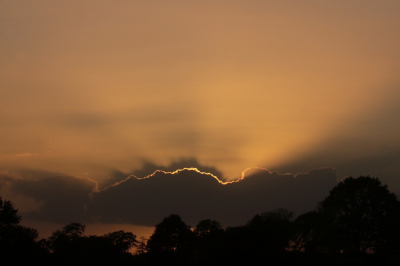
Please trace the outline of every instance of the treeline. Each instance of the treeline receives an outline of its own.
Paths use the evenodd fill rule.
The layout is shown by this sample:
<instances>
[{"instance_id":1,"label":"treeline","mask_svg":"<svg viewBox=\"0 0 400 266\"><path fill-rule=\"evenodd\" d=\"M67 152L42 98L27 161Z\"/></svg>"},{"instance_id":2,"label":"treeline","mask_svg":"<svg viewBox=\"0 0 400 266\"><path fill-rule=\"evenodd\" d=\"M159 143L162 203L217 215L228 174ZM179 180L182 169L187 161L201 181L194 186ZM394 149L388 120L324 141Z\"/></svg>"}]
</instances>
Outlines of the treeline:
<instances>
[{"instance_id":1,"label":"treeline","mask_svg":"<svg viewBox=\"0 0 400 266\"><path fill-rule=\"evenodd\" d=\"M217 221L207 219L201 221L193 228L185 223L179 215L173 214L163 219L155 228L154 232L149 239L142 237L138 238L130 232L118 231L99 236L88 236L84 234L85 226L79 223L72 223L53 233L49 238L38 240L37 230L19 225L21 218L10 201L0 199L0 264L5 265L28 263L37 263L41 265L254 265L258 264L287 265L400 265L400 201L376 178L362 176L357 178L347 178L334 187L323 201L319 203L315 210L301 215L296 218L293 213L285 209L280 209L255 215L245 225L225 228Z\"/></svg>"}]
</instances>

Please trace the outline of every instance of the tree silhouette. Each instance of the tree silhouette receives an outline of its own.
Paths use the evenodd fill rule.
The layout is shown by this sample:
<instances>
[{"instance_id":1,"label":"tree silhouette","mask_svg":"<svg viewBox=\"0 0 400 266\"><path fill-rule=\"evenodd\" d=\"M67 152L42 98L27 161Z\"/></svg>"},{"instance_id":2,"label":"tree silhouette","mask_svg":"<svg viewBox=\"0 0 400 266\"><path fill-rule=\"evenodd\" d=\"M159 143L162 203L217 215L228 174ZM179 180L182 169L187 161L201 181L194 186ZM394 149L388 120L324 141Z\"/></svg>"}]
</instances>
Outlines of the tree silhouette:
<instances>
[{"instance_id":1,"label":"tree silhouette","mask_svg":"<svg viewBox=\"0 0 400 266\"><path fill-rule=\"evenodd\" d=\"M105 265L131 263L132 255L129 251L137 243L136 236L129 232L119 231L114 232L101 236L84 236L85 225L78 223L72 223L63 227L63 229L55 231L47 240L46 243L47 247L53 252L54 259L58 264L65 265Z\"/></svg>"},{"instance_id":2,"label":"tree silhouette","mask_svg":"<svg viewBox=\"0 0 400 266\"><path fill-rule=\"evenodd\" d=\"M224 230L219 222L214 220L206 219L199 222L194 230L195 240L195 250L193 258L197 263L199 265L204 265L216 263L218 261L222 261L220 249L221 249L223 234L224 236Z\"/></svg>"},{"instance_id":3,"label":"tree silhouette","mask_svg":"<svg viewBox=\"0 0 400 266\"><path fill-rule=\"evenodd\" d=\"M141 236L137 242L135 253L135 255L142 255L146 253L147 253L147 244L148 238Z\"/></svg>"},{"instance_id":4,"label":"tree silhouette","mask_svg":"<svg viewBox=\"0 0 400 266\"><path fill-rule=\"evenodd\" d=\"M2 201L2 197L0 197L0 229L8 227L17 225L19 224L21 220L21 216L17 215L18 210L14 208L12 202L7 200Z\"/></svg>"},{"instance_id":5,"label":"tree silhouette","mask_svg":"<svg viewBox=\"0 0 400 266\"><path fill-rule=\"evenodd\" d=\"M78 239L84 235L85 225L78 223L72 223L64 226L62 230L57 230L48 238L47 242L47 246L52 252L58 256L64 256L68 257L72 253L76 246L74 242Z\"/></svg>"},{"instance_id":6,"label":"tree silhouette","mask_svg":"<svg viewBox=\"0 0 400 266\"><path fill-rule=\"evenodd\" d=\"M4 199L4 202L0 196L0 263L6 265L9 263L16 264L21 263L25 263L32 260L40 261L45 256L46 252L36 241L38 234L37 230L32 228L26 227L19 225L22 217L17 214L18 210L14 208L12 202Z\"/></svg>"},{"instance_id":7,"label":"tree silhouette","mask_svg":"<svg viewBox=\"0 0 400 266\"><path fill-rule=\"evenodd\" d=\"M157 224L154 233L150 237L147 243L148 256L151 262L156 264L161 263L184 264L190 254L194 239L194 235L190 228L190 226L183 222L180 216L173 214L163 219L161 223Z\"/></svg>"},{"instance_id":8,"label":"tree silhouette","mask_svg":"<svg viewBox=\"0 0 400 266\"><path fill-rule=\"evenodd\" d=\"M199 222L194 231L194 234L199 238L206 238L213 237L220 234L224 231L221 224L218 221L207 219Z\"/></svg>"},{"instance_id":9,"label":"tree silhouette","mask_svg":"<svg viewBox=\"0 0 400 266\"><path fill-rule=\"evenodd\" d=\"M316 231L321 233L321 228L322 222L321 213L315 211L311 211L304 214L298 216L294 222L294 228L295 232L292 237L290 241L290 245L289 250L296 252L303 252L307 251L308 253L312 253L319 252L318 239L317 239L319 235L316 234Z\"/></svg>"},{"instance_id":10,"label":"tree silhouette","mask_svg":"<svg viewBox=\"0 0 400 266\"><path fill-rule=\"evenodd\" d=\"M400 203L394 194L389 192L387 185L382 185L379 179L366 176L361 176L357 178L350 177L345 179L332 189L329 195L320 205L318 212L322 214L320 222L325 225L319 232L319 238L325 240L325 242L319 241L319 245L326 248L326 251L332 252L351 253L391 253L399 251L397 242L400 236Z\"/></svg>"},{"instance_id":11,"label":"tree silhouette","mask_svg":"<svg viewBox=\"0 0 400 266\"><path fill-rule=\"evenodd\" d=\"M258 247L264 249L264 252L275 253L279 253L283 252L288 246L291 238L293 234L293 225L292 221L294 213L289 211L281 208L277 210L269 212L265 212L259 215L255 215L248 223L248 226L253 230L251 231L257 232L254 237Z\"/></svg>"},{"instance_id":12,"label":"tree silhouette","mask_svg":"<svg viewBox=\"0 0 400 266\"><path fill-rule=\"evenodd\" d=\"M287 252L290 240L293 234L293 220L294 213L285 209L281 208L274 211L266 212L256 215L248 222L247 226L252 236L251 241L251 245L255 253L254 257L258 257L258 260L267 263L282 263L289 259Z\"/></svg>"},{"instance_id":13,"label":"tree silhouette","mask_svg":"<svg viewBox=\"0 0 400 266\"><path fill-rule=\"evenodd\" d=\"M226 228L223 237L223 242L220 249L225 260L230 265L280 263L289 258L286 249L293 233L293 223L292 221L293 213L284 209L278 209L278 210L255 215L246 225Z\"/></svg>"},{"instance_id":14,"label":"tree silhouette","mask_svg":"<svg viewBox=\"0 0 400 266\"><path fill-rule=\"evenodd\" d=\"M138 241L136 240L136 236L134 235L130 232L125 232L121 230L104 235L103 237L111 242L119 253L126 253L130 251L130 249L137 245Z\"/></svg>"}]
</instances>

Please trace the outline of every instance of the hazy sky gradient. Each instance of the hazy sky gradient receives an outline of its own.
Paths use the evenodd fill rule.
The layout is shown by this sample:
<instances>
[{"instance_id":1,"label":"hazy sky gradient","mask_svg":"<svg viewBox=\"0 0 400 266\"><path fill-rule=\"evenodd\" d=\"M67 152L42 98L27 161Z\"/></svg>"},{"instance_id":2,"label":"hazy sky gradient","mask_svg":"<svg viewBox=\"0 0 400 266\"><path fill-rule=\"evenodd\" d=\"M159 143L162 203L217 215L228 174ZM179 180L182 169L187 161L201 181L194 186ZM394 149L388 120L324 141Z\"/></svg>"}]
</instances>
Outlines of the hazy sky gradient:
<instances>
[{"instance_id":1,"label":"hazy sky gradient","mask_svg":"<svg viewBox=\"0 0 400 266\"><path fill-rule=\"evenodd\" d=\"M373 175L381 178L394 191L400 190L400 17L400 2L387 0L377 1L284 1L236 1L150 1L48 1L0 1L0 170L14 172L29 171L23 178L38 179L48 175L73 175L105 183L116 173L130 175L147 164L169 167L172 162L191 161L220 172L222 180L238 179L247 167L264 167L273 171L299 173L326 166L337 168L339 180L346 175Z\"/></svg>"},{"instance_id":2,"label":"hazy sky gradient","mask_svg":"<svg viewBox=\"0 0 400 266\"><path fill-rule=\"evenodd\" d=\"M0 16L1 130L0 135L2 168L17 167L40 168L81 176L86 173L97 180L105 177L110 169L130 170L139 166L144 159L165 164L183 157L195 157L204 164L216 166L230 179L239 177L241 171L250 166L272 167L284 163L322 143L333 134L342 134L356 120L381 108L390 101L398 105L398 77L400 62L400 3L396 1L278 1L99 1L0 1ZM372 136L355 128L348 138L360 141L360 150L365 142L387 142L399 147L398 137L379 139L379 133ZM384 114L391 120L398 125L398 115ZM400 130L397 126L391 136L397 136Z\"/></svg>"}]
</instances>

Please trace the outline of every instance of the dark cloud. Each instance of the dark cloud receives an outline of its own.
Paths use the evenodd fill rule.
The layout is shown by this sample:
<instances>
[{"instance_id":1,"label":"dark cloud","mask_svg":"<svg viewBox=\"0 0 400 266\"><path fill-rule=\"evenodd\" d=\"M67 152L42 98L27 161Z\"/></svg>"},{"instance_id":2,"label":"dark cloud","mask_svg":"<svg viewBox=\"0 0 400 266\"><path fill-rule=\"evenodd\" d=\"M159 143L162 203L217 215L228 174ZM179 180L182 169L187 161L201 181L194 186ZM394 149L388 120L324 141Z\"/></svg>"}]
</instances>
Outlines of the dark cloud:
<instances>
[{"instance_id":1,"label":"dark cloud","mask_svg":"<svg viewBox=\"0 0 400 266\"><path fill-rule=\"evenodd\" d=\"M79 178L72 176L56 176L37 180L39 181L21 179L14 182L11 188L14 192L21 193L42 203L39 210L27 213L24 217L30 219L52 222L65 223L76 221L81 221L85 220L86 214L86 210L91 203L91 195L96 189L96 183L90 179L84 178Z\"/></svg>"},{"instance_id":2,"label":"dark cloud","mask_svg":"<svg viewBox=\"0 0 400 266\"><path fill-rule=\"evenodd\" d=\"M182 159L173 162L168 165L159 165L149 161L144 161L141 168L132 171L127 173L117 170L111 172L109 178L99 182L99 189L101 189L114 184L123 180L132 175L141 178L146 177L154 173L155 171L160 170L167 172L172 172L178 169L191 168L197 168L200 172L210 173L217 177L221 180L224 180L223 174L215 167L203 165L198 162L196 158L180 158Z\"/></svg>"},{"instance_id":3,"label":"dark cloud","mask_svg":"<svg viewBox=\"0 0 400 266\"><path fill-rule=\"evenodd\" d=\"M131 176L103 190L98 191L96 182L86 178L79 178L72 176L60 176L48 177L36 180L30 180L8 174L4 176L3 180L13 192L30 198L39 203L37 209L24 213L24 218L32 220L60 223L64 224L75 221L87 223L114 223L153 226L171 213L180 214L184 220L193 225L206 218L218 220L225 226L243 224L255 214L283 207L300 214L315 208L318 202L324 198L336 183L336 170L332 168L324 168L311 171L305 174L281 174L261 168L250 168L243 172L242 178L232 182L223 182L218 179L214 175L202 172L194 168L178 170L174 172L156 171L143 179ZM146 169L150 171L151 165L142 169L144 175ZM184 162L180 160L175 166Z\"/></svg>"},{"instance_id":4,"label":"dark cloud","mask_svg":"<svg viewBox=\"0 0 400 266\"><path fill-rule=\"evenodd\" d=\"M173 173L169 172L158 171L146 178L140 179L133 176L100 192L93 195L93 203L90 210L91 214L97 217L95 221L128 223L144 225L154 225L168 215L172 213L178 213L189 223L194 224L205 218L215 219L226 225L235 225L244 223L255 214L281 207L294 211L299 214L310 210L316 207L318 201L322 200L336 183L336 169L326 168L311 171L307 174L281 174L263 169L254 168L245 171L244 177L236 182L222 184L217 178L210 174L205 174L193 169L180 170Z\"/></svg>"},{"instance_id":5,"label":"dark cloud","mask_svg":"<svg viewBox=\"0 0 400 266\"><path fill-rule=\"evenodd\" d=\"M390 191L400 191L400 149L396 149L394 150L389 150L385 152L371 152L359 157L348 158L347 160L343 160L339 155L325 153L321 150L309 154L305 154L303 157L291 162L274 167L278 171L287 171L291 172L302 171L305 169L314 167L317 165L327 165L329 160L338 171L338 175L339 179L349 176L357 177L363 175L367 176L378 177L383 183L388 184Z\"/></svg>"},{"instance_id":6,"label":"dark cloud","mask_svg":"<svg viewBox=\"0 0 400 266\"><path fill-rule=\"evenodd\" d=\"M1 172L0 173L0 190L2 190L7 189L10 185L11 184L15 182L15 180L19 178L19 177L17 174L13 173L9 173L9 171L3 171Z\"/></svg>"}]
</instances>

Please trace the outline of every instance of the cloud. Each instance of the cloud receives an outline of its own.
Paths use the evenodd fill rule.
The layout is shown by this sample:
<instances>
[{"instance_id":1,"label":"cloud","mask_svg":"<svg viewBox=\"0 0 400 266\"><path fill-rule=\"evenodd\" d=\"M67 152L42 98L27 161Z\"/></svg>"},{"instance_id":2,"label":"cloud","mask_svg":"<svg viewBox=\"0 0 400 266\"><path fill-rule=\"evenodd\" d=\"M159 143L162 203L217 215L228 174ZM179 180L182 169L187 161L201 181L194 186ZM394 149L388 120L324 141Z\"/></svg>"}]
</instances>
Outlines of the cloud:
<instances>
[{"instance_id":1,"label":"cloud","mask_svg":"<svg viewBox=\"0 0 400 266\"><path fill-rule=\"evenodd\" d=\"M86 208L91 204L91 194L95 191L97 187L95 182L86 178L79 178L72 176L57 176L36 180L29 180L23 179L15 180L11 187L14 192L19 193L32 198L37 201L41 202L40 210L29 212L23 217L30 219L51 222L64 223L86 220Z\"/></svg>"},{"instance_id":2,"label":"cloud","mask_svg":"<svg viewBox=\"0 0 400 266\"><path fill-rule=\"evenodd\" d=\"M205 218L215 219L226 225L234 225L243 224L255 214L281 207L294 211L298 214L308 211L316 207L318 201L322 200L336 183L336 170L331 168L313 170L306 174L281 174L260 168L251 168L244 172L242 178L236 181L224 183L211 174L203 173L195 169L185 169L172 172L157 171L152 175L142 179L132 176L93 195L93 203L89 210L97 222L116 223L129 223L143 225L154 225L171 213L179 213L185 221L193 225Z\"/></svg>"},{"instance_id":3,"label":"cloud","mask_svg":"<svg viewBox=\"0 0 400 266\"><path fill-rule=\"evenodd\" d=\"M129 224L149 226L153 226L171 213L177 213L186 221L193 226L203 219L216 219L226 226L243 224L256 214L282 207L294 211L298 214L314 209L336 183L336 170L332 168L324 168L315 170L302 174L281 174L262 168L250 168L245 170L240 179L225 183L212 174L201 172L195 168L187 168L170 172L158 170L144 178L139 178L131 176L102 190L97 190L97 183L87 178L80 178L73 176L56 176L37 179L28 179L8 173L4 174L0 184L5 184L5 188L14 193L30 199L37 203L36 208L23 213L24 218L31 220L64 224L75 221L87 224L99 223L110 224ZM169 166L178 165L186 161L180 161Z\"/></svg>"},{"instance_id":4,"label":"cloud","mask_svg":"<svg viewBox=\"0 0 400 266\"><path fill-rule=\"evenodd\" d=\"M178 169L191 168L195 168L202 172L209 173L217 177L221 180L224 180L223 174L217 168L200 164L196 158L183 158L172 162L168 165L161 165L145 160L143 163L141 168L130 171L132 172L127 173L117 170L113 170L110 174L109 178L99 182L99 189L101 189L114 184L123 180L132 175L139 178L143 178L153 174L155 171L160 170L167 172L172 172Z\"/></svg>"},{"instance_id":5,"label":"cloud","mask_svg":"<svg viewBox=\"0 0 400 266\"><path fill-rule=\"evenodd\" d=\"M394 148L396 149L391 149L384 152L367 152L360 157L346 158L348 160L343 160L340 155L323 153L317 150L309 154L305 154L303 158L275 167L273 168L279 171L300 171L309 167L314 167L317 165L327 165L329 160L338 171L338 175L339 179L349 176L357 177L361 175L367 175L379 178L383 183L388 184L390 191L400 191L400 148ZM352 147L350 142L348 147ZM345 153L345 148L341 152Z\"/></svg>"},{"instance_id":6,"label":"cloud","mask_svg":"<svg viewBox=\"0 0 400 266\"><path fill-rule=\"evenodd\" d=\"M22 175L19 173L6 170L2 170L0 173L0 196L4 199L11 200L13 203L15 208L19 209L19 214L30 212L40 210L42 203L30 197L23 194L12 189L15 184L23 179Z\"/></svg>"}]
</instances>

